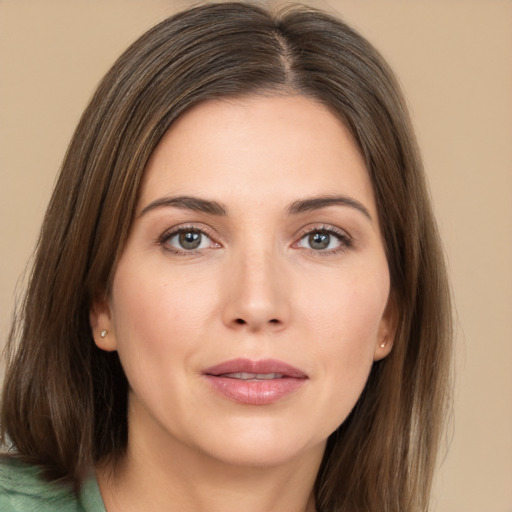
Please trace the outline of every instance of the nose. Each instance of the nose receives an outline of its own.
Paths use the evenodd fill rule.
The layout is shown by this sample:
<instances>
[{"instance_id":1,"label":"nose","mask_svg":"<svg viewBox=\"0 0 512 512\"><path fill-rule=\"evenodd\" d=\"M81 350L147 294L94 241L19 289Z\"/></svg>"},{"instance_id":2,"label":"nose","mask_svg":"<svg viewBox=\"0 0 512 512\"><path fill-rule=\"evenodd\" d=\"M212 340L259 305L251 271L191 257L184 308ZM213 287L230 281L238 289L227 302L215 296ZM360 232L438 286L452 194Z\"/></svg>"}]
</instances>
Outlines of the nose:
<instances>
[{"instance_id":1,"label":"nose","mask_svg":"<svg viewBox=\"0 0 512 512\"><path fill-rule=\"evenodd\" d=\"M227 283L223 307L223 321L229 328L254 332L269 330L278 331L286 327L290 318L290 307L286 274L286 270L279 258L270 252L252 250L235 256L231 259L228 271Z\"/></svg>"}]
</instances>

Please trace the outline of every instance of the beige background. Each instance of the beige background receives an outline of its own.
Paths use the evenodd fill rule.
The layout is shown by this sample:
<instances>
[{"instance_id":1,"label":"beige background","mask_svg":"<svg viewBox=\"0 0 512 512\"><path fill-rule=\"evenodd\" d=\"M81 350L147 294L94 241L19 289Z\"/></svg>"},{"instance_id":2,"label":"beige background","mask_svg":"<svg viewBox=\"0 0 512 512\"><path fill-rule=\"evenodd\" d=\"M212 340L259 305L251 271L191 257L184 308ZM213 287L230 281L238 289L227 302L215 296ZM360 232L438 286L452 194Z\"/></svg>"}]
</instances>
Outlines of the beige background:
<instances>
[{"instance_id":1,"label":"beige background","mask_svg":"<svg viewBox=\"0 0 512 512\"><path fill-rule=\"evenodd\" d=\"M455 1L409 0L335 0L315 2L321 7L334 9L375 43L395 69L405 89L419 137L448 258L458 316L455 406L449 452L440 470L435 493L436 512L512 512L512 70L512 2L504 0ZM153 0L0 0L0 333L0 346L4 343L14 303L14 291L36 241L37 233L59 164L79 116L100 77L126 45L152 25L188 2Z\"/></svg>"}]
</instances>

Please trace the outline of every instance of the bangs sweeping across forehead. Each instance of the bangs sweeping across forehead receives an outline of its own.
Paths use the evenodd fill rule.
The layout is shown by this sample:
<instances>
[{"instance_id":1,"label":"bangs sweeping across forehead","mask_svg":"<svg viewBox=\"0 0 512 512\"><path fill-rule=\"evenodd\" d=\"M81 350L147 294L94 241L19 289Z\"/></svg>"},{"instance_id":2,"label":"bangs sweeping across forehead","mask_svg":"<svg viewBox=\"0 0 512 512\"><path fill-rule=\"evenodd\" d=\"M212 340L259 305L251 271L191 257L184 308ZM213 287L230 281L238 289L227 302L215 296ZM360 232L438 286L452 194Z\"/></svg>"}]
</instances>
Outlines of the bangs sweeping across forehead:
<instances>
[{"instance_id":1,"label":"bangs sweeping across forehead","mask_svg":"<svg viewBox=\"0 0 512 512\"><path fill-rule=\"evenodd\" d=\"M307 7L291 7L273 13L251 4L223 3L200 6L175 15L148 31L123 54L105 76L82 117L71 142L42 228L30 283L9 342L9 362L4 389L1 421L3 436L9 436L23 459L43 466L49 479L65 479L78 487L91 464L121 455L126 447L127 382L116 354L99 351L93 342L88 317L90 302L108 292L114 269L129 232L145 165L164 133L179 115L206 99L254 94L302 94L319 100L340 117L351 132L364 157L373 187L391 276L392 294L398 313L398 327L392 355L374 364L366 389L347 421L331 436L316 486L318 511L426 511L446 400L451 334L448 286L442 253L411 125L397 82L383 59L367 41L338 19Z\"/></svg>"}]
</instances>

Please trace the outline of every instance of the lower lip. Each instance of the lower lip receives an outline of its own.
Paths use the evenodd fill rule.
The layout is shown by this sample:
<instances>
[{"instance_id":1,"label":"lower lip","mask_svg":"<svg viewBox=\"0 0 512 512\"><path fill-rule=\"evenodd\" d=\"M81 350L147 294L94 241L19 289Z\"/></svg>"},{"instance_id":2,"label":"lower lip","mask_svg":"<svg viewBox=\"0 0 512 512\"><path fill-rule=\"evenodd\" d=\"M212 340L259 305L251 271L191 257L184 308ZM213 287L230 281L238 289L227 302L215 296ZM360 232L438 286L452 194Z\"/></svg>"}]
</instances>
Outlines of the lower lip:
<instances>
[{"instance_id":1,"label":"lower lip","mask_svg":"<svg viewBox=\"0 0 512 512\"><path fill-rule=\"evenodd\" d=\"M249 405L265 405L274 403L295 392L304 384L307 379L301 378L286 377L282 378L265 380L246 380L217 376L205 375L215 391L236 402Z\"/></svg>"}]
</instances>

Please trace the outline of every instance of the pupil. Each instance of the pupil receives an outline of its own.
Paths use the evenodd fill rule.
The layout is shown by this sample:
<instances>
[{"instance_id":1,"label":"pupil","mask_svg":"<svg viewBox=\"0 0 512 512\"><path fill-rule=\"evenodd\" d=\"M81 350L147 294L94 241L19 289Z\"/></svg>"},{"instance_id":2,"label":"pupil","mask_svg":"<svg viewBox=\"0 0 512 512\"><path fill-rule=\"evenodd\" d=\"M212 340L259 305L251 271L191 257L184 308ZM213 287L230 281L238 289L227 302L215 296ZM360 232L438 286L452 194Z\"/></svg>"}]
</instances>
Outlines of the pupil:
<instances>
[{"instance_id":1,"label":"pupil","mask_svg":"<svg viewBox=\"0 0 512 512\"><path fill-rule=\"evenodd\" d=\"M330 235L326 233L317 233L319 232L309 235L309 241L311 248L318 250L328 248L330 240Z\"/></svg>"},{"instance_id":2,"label":"pupil","mask_svg":"<svg viewBox=\"0 0 512 512\"><path fill-rule=\"evenodd\" d=\"M179 238L180 245L185 249L195 249L200 246L201 240L201 234L197 232L193 232L189 231L190 232L184 232L180 233Z\"/></svg>"}]
</instances>

